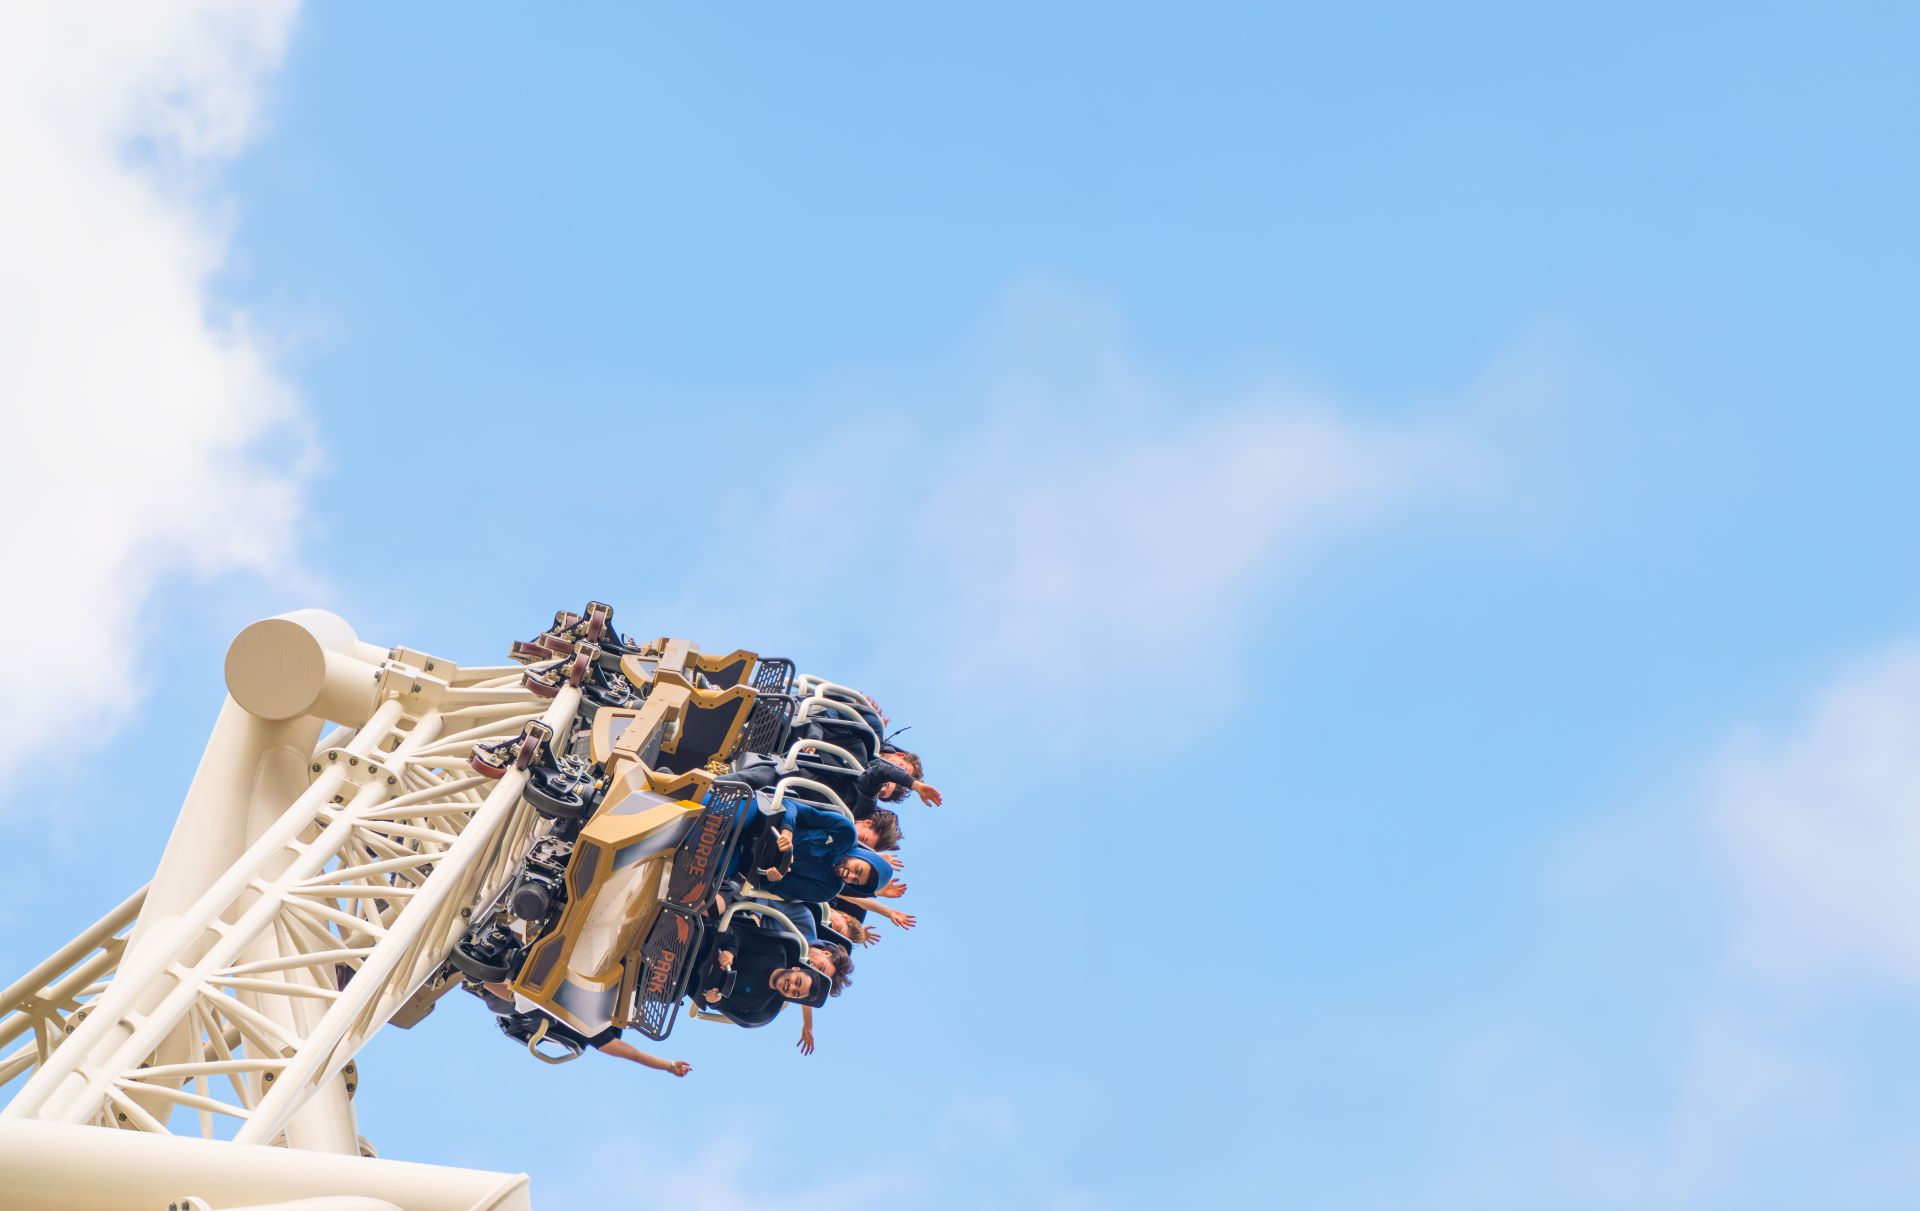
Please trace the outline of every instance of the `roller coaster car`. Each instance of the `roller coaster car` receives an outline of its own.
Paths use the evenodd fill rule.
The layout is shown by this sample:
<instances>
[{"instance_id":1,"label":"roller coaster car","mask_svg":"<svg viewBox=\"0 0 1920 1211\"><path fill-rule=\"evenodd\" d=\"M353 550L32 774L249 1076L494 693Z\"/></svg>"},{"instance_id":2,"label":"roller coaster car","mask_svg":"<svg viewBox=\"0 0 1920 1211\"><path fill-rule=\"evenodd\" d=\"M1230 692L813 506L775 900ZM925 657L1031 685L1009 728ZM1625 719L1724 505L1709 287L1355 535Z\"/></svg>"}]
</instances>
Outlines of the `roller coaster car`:
<instances>
[{"instance_id":1,"label":"roller coaster car","mask_svg":"<svg viewBox=\"0 0 1920 1211\"><path fill-rule=\"evenodd\" d=\"M705 931L703 914L731 858L749 791L733 783L716 784L705 805L643 789L609 798L575 839L550 901L536 906L537 892L527 891L528 907L550 909L533 927L511 984L515 992L583 1036L591 1037L611 1026L632 1026L651 1038L666 1038ZM543 875L534 869L538 845L515 884L516 894Z\"/></svg>"},{"instance_id":2,"label":"roller coaster car","mask_svg":"<svg viewBox=\"0 0 1920 1211\"><path fill-rule=\"evenodd\" d=\"M511 658L529 666L526 686L543 697L552 697L564 683L581 686L588 714L602 706L633 707L656 683L677 684L692 690L723 694L737 689L747 691L743 698L790 695L796 678L792 662L739 649L726 653L703 653L689 641L667 637L642 643L621 635L612 626L613 610L605 603L589 602L583 612L558 611L550 628L530 641L513 643ZM756 711L752 733L762 751L775 751L784 744L784 733L768 732L779 712L770 707ZM720 710L718 730L730 740L738 740L738 731L732 727L731 705L701 699L702 710ZM689 769L701 763L672 743L666 751L675 756L675 768ZM696 749L705 748L706 729L696 717L689 735ZM815 678L809 684L832 685Z\"/></svg>"},{"instance_id":3,"label":"roller coaster car","mask_svg":"<svg viewBox=\"0 0 1920 1211\"><path fill-rule=\"evenodd\" d=\"M691 688L678 674L658 674L637 709L619 708L595 711L590 750L591 761L612 773L623 753L650 767L676 774L698 769L718 760L724 764L738 751L758 695L750 686L738 685L722 691Z\"/></svg>"},{"instance_id":4,"label":"roller coaster car","mask_svg":"<svg viewBox=\"0 0 1920 1211\"><path fill-rule=\"evenodd\" d=\"M528 668L527 682L540 681L556 694L569 664L581 670L585 728L576 731L570 750L530 768L525 796L541 815L558 822L586 820L604 803L619 799L623 786L684 798L698 798L705 788L703 769L739 753L752 726L784 727L786 704L777 700L768 707L774 722L767 724L755 689L741 684L722 691L691 689L678 673L660 673L641 700L624 676L593 661L591 647L584 645L567 661L556 661ZM506 753L479 761L488 773L505 767Z\"/></svg>"}]
</instances>

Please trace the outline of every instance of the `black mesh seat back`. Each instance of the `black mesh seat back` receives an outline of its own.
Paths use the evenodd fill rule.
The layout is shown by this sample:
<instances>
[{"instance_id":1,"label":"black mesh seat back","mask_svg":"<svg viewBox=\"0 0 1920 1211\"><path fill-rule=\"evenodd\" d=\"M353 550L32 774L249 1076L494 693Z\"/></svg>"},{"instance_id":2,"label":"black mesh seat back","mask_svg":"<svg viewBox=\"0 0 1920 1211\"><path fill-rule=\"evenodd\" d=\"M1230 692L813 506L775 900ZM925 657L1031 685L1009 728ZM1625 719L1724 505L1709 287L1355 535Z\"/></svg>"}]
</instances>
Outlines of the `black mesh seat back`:
<instances>
[{"instance_id":1,"label":"black mesh seat back","mask_svg":"<svg viewBox=\"0 0 1920 1211\"><path fill-rule=\"evenodd\" d=\"M789 737L794 701L790 695L761 693L756 700L743 732L740 747L742 751L761 754L776 754L784 752L790 743Z\"/></svg>"},{"instance_id":2,"label":"black mesh seat back","mask_svg":"<svg viewBox=\"0 0 1920 1211\"><path fill-rule=\"evenodd\" d=\"M726 871L740 838L742 809L753 793L747 786L736 782L717 782L708 791L705 809L676 850L674 864L668 881L666 900L696 910L701 909Z\"/></svg>"},{"instance_id":3,"label":"black mesh seat back","mask_svg":"<svg viewBox=\"0 0 1920 1211\"><path fill-rule=\"evenodd\" d=\"M640 969L628 1024L650 1039L663 1040L670 1033L701 947L706 925L700 916L676 904L665 901L640 950Z\"/></svg>"},{"instance_id":4,"label":"black mesh seat back","mask_svg":"<svg viewBox=\"0 0 1920 1211\"><path fill-rule=\"evenodd\" d=\"M774 657L760 657L752 672L751 686L761 694L787 694L791 692L795 669L793 662L787 659Z\"/></svg>"}]
</instances>

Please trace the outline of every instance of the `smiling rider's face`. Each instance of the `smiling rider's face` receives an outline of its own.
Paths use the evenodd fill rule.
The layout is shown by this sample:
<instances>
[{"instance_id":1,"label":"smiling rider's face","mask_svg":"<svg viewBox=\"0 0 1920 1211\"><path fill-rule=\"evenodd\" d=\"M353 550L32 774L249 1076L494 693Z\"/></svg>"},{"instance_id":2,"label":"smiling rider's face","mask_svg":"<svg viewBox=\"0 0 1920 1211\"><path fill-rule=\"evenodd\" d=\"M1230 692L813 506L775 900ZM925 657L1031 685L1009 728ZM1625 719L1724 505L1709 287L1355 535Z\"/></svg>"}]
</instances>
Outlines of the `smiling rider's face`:
<instances>
[{"instance_id":1,"label":"smiling rider's face","mask_svg":"<svg viewBox=\"0 0 1920 1211\"><path fill-rule=\"evenodd\" d=\"M813 975L803 968L790 967L781 969L773 973L770 982L773 988L790 1001L804 998L811 991Z\"/></svg>"},{"instance_id":2,"label":"smiling rider's face","mask_svg":"<svg viewBox=\"0 0 1920 1211\"><path fill-rule=\"evenodd\" d=\"M841 861L836 867L836 872L845 883L852 885L863 886L872 881L873 869L865 859L850 857Z\"/></svg>"}]
</instances>

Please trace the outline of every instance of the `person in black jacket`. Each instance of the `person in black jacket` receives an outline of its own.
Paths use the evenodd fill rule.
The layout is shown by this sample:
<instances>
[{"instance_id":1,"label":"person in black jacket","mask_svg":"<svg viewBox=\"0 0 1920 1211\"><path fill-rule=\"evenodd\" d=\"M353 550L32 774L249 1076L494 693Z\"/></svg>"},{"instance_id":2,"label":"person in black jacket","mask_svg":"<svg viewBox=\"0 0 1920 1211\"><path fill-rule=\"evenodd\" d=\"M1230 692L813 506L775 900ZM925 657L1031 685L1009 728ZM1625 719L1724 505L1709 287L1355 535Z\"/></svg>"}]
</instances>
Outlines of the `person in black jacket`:
<instances>
[{"instance_id":1,"label":"person in black jacket","mask_svg":"<svg viewBox=\"0 0 1920 1211\"><path fill-rule=\"evenodd\" d=\"M921 780L924 767L918 755L904 750L887 749L861 773L855 787L855 799L848 804L856 819L864 819L873 814L879 804L902 801L910 791L932 806L939 806L943 800L937 789Z\"/></svg>"},{"instance_id":2,"label":"person in black jacket","mask_svg":"<svg viewBox=\"0 0 1920 1211\"><path fill-rule=\"evenodd\" d=\"M714 939L712 956L698 975L698 999L704 1006L716 1008L739 1023L758 1025L770 1020L788 1000L816 1006L824 1001L830 990L829 978L807 964L800 943L738 917Z\"/></svg>"},{"instance_id":3,"label":"person in black jacket","mask_svg":"<svg viewBox=\"0 0 1920 1211\"><path fill-rule=\"evenodd\" d=\"M939 806L943 800L937 789L921 780L923 765L918 755L907 751L889 749L869 763L857 776L843 771L810 770L805 774L831 787L858 821L873 815L881 803L900 802L910 791L932 806ZM728 780L742 782L757 789L775 786L780 776L776 760L763 756L747 761L737 770L725 776Z\"/></svg>"}]
</instances>

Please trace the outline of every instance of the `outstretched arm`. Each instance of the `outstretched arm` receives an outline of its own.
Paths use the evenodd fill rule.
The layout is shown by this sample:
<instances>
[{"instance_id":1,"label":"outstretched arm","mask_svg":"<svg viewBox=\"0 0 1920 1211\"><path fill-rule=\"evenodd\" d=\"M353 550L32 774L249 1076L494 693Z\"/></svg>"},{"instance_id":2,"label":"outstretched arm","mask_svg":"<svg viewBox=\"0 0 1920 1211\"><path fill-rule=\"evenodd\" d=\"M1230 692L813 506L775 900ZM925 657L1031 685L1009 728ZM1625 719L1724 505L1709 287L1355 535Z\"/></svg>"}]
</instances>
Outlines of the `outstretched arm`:
<instances>
[{"instance_id":1,"label":"outstretched arm","mask_svg":"<svg viewBox=\"0 0 1920 1211\"><path fill-rule=\"evenodd\" d=\"M651 1069L669 1072L678 1077L683 1077L690 1072L690 1065L685 1061L669 1061L642 1051L619 1039L615 1039L600 1045L599 1050L608 1055L638 1063Z\"/></svg>"},{"instance_id":2,"label":"outstretched arm","mask_svg":"<svg viewBox=\"0 0 1920 1211\"><path fill-rule=\"evenodd\" d=\"M903 930L912 929L918 920L915 916L899 911L883 904L878 900L870 898L841 897L841 902L881 915Z\"/></svg>"}]
</instances>

